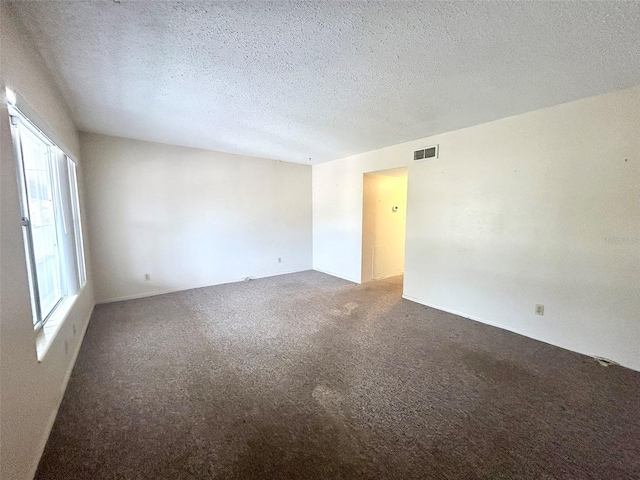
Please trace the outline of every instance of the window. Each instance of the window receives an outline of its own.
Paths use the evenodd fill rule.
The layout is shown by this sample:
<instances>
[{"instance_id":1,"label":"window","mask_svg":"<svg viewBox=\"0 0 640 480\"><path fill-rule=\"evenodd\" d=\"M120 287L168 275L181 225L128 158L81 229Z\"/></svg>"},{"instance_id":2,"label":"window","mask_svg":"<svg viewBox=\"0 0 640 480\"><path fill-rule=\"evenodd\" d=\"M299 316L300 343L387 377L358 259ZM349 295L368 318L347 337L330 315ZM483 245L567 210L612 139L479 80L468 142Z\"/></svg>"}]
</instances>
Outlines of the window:
<instances>
[{"instance_id":1,"label":"window","mask_svg":"<svg viewBox=\"0 0 640 480\"><path fill-rule=\"evenodd\" d=\"M86 281L86 277L78 193L76 163L45 135L19 110L13 106L9 106L18 173L22 212L22 221L34 325L37 330L42 327L65 297L77 294Z\"/></svg>"}]
</instances>

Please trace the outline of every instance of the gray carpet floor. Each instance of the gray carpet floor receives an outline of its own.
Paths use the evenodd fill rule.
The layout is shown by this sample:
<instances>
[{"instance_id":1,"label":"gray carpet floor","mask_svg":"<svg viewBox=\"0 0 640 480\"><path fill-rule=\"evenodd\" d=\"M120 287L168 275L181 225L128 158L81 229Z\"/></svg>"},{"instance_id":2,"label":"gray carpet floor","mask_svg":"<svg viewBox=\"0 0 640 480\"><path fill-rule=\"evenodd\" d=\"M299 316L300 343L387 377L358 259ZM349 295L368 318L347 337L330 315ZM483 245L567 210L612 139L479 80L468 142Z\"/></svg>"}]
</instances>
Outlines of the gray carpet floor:
<instances>
[{"instance_id":1,"label":"gray carpet floor","mask_svg":"<svg viewBox=\"0 0 640 480\"><path fill-rule=\"evenodd\" d=\"M357 285L316 272L306 272L97 306L37 473L37 479L419 479L640 479L640 373L620 367L602 367L591 358L401 299L402 278Z\"/></svg>"}]
</instances>

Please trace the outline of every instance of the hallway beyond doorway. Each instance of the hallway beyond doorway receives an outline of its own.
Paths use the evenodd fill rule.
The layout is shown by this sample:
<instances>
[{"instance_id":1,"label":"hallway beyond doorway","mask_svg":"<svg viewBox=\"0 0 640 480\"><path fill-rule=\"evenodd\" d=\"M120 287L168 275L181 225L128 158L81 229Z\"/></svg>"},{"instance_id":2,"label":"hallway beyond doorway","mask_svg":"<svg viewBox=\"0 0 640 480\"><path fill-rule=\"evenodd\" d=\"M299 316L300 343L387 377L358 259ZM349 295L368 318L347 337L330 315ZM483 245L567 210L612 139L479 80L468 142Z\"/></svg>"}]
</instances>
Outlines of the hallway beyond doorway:
<instances>
[{"instance_id":1,"label":"hallway beyond doorway","mask_svg":"<svg viewBox=\"0 0 640 480\"><path fill-rule=\"evenodd\" d=\"M361 283L395 276L404 274L407 192L407 180L408 168L400 168L364 173L363 178L362 250Z\"/></svg>"}]
</instances>

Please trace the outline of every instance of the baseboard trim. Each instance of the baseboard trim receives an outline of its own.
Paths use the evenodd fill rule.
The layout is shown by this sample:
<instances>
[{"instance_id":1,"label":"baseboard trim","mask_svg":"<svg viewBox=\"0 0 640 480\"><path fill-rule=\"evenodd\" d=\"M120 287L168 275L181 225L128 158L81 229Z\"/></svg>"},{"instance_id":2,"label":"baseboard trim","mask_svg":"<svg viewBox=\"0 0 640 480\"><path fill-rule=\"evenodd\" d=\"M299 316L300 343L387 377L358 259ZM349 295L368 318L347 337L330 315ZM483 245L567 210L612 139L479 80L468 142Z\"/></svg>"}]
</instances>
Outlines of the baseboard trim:
<instances>
[{"instance_id":1,"label":"baseboard trim","mask_svg":"<svg viewBox=\"0 0 640 480\"><path fill-rule=\"evenodd\" d=\"M544 340L543 340L531 333L524 330L518 329L496 322L492 321L473 315L438 305L425 302L411 296L403 294L402 298L418 303L425 306L449 313L472 320L505 330L537 340L546 343L550 343ZM564 346L559 348L565 348Z\"/></svg>"},{"instance_id":2,"label":"baseboard trim","mask_svg":"<svg viewBox=\"0 0 640 480\"><path fill-rule=\"evenodd\" d=\"M497 322L492 321L476 316L438 305L427 303L409 295L402 294L402 298L437 310L449 313L498 328L538 341L579 354L596 359L603 358L599 354L576 349L548 341L548 340L525 330L511 327ZM610 360L621 366L632 370L639 371L637 368L615 359Z\"/></svg>"},{"instance_id":3,"label":"baseboard trim","mask_svg":"<svg viewBox=\"0 0 640 480\"><path fill-rule=\"evenodd\" d=\"M256 276L251 276L226 280L218 283L192 286L181 288L161 290L123 296L102 300L97 300L95 304L104 304L122 301L138 299L174 293L203 288L234 283L239 283L245 281L247 277L251 280L274 277L277 276L303 272L311 269L299 269L295 270Z\"/></svg>"},{"instance_id":4,"label":"baseboard trim","mask_svg":"<svg viewBox=\"0 0 640 480\"><path fill-rule=\"evenodd\" d=\"M339 274L325 270L317 268L314 267L313 270L322 273L349 281L350 282L358 284L361 284L361 281Z\"/></svg>"},{"instance_id":5,"label":"baseboard trim","mask_svg":"<svg viewBox=\"0 0 640 480\"><path fill-rule=\"evenodd\" d=\"M208 286L221 285L219 284L215 284L213 285L207 285L197 286L186 288L163 290L123 296L110 298L109 299L99 300L96 302L98 305L138 299L156 296L185 291L193 289L204 288ZM232 283L234 282L226 282L220 284Z\"/></svg>"},{"instance_id":6,"label":"baseboard trim","mask_svg":"<svg viewBox=\"0 0 640 480\"><path fill-rule=\"evenodd\" d=\"M59 411L65 392L84 340L85 335L89 325L91 317L95 308L95 303L91 308L82 330L81 330L75 350L72 355L72 358L62 383L60 391L60 395L58 403L55 409L52 413L49 419L46 427L45 434L41 439L38 451L39 452L34 465L32 465L30 478L34 478L41 459Z\"/></svg>"}]
</instances>

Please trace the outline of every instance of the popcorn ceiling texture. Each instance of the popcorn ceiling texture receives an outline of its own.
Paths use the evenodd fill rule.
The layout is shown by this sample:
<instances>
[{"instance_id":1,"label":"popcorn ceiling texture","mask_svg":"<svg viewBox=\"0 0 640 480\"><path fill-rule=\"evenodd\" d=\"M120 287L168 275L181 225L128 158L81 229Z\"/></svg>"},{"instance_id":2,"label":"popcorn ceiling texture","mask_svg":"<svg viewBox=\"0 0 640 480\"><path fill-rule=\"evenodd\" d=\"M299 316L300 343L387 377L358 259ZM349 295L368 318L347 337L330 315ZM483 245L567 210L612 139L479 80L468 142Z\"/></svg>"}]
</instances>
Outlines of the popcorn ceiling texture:
<instances>
[{"instance_id":1,"label":"popcorn ceiling texture","mask_svg":"<svg viewBox=\"0 0 640 480\"><path fill-rule=\"evenodd\" d=\"M356 2L352 1L238 2L96 0L90 1L18 1L14 6L67 97L80 130L152 141L304 163L317 163L591 96L640 83L640 2Z\"/></svg>"},{"instance_id":2,"label":"popcorn ceiling texture","mask_svg":"<svg viewBox=\"0 0 640 480\"><path fill-rule=\"evenodd\" d=\"M502 330L401 299L401 277L357 285L315 271L254 280L96 306L38 472L36 480L169 479L623 479L640 478L640 373L619 366L601 367L594 359Z\"/></svg>"}]
</instances>

